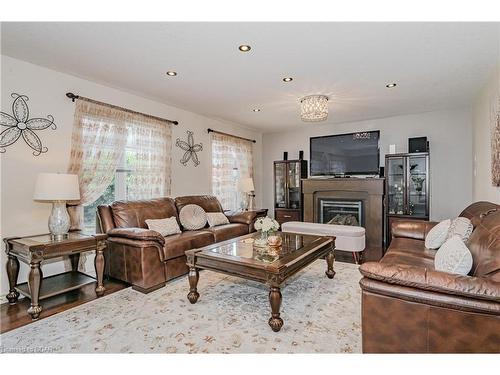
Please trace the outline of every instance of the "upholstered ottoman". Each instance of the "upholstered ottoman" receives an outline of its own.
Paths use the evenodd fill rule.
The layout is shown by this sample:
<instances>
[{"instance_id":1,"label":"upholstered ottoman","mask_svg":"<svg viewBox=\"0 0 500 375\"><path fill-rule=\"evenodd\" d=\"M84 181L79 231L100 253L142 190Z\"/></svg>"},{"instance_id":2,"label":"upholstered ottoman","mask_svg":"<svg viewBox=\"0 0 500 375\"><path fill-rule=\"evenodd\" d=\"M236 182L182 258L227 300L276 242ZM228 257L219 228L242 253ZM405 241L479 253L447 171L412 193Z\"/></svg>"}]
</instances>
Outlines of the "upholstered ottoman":
<instances>
[{"instance_id":1,"label":"upholstered ottoman","mask_svg":"<svg viewBox=\"0 0 500 375\"><path fill-rule=\"evenodd\" d=\"M295 233L325 236L336 236L335 249L345 251L352 252L355 263L359 263L360 258L359 254L365 249L365 228L357 226L338 225L290 221L282 224L281 228L283 232L291 232Z\"/></svg>"}]
</instances>

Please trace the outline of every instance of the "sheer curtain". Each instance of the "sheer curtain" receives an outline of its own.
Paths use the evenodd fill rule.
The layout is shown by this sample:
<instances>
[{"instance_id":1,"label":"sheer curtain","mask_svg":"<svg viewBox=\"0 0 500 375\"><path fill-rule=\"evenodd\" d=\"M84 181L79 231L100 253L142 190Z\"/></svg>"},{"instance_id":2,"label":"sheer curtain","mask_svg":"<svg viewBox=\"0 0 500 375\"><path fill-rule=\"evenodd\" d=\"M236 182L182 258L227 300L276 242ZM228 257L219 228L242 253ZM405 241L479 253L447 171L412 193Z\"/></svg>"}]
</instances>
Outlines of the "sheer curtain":
<instances>
[{"instance_id":1,"label":"sheer curtain","mask_svg":"<svg viewBox=\"0 0 500 375\"><path fill-rule=\"evenodd\" d=\"M131 199L145 198L168 195L170 191L171 131L169 124L147 116L129 112L115 107L84 99L78 99L75 110L70 161L68 173L79 175L80 193L81 199L76 206L69 207L72 224L72 229L81 229L83 225L83 206L92 203L99 198L112 182L118 165L125 159L127 168L130 168L127 184Z\"/></svg>"},{"instance_id":2,"label":"sheer curtain","mask_svg":"<svg viewBox=\"0 0 500 375\"><path fill-rule=\"evenodd\" d=\"M238 181L243 178L253 177L253 157L252 142L241 139L213 132L211 136L212 152L212 192L220 201L224 209L235 210L242 208L244 201L244 194L238 191Z\"/></svg>"}]
</instances>

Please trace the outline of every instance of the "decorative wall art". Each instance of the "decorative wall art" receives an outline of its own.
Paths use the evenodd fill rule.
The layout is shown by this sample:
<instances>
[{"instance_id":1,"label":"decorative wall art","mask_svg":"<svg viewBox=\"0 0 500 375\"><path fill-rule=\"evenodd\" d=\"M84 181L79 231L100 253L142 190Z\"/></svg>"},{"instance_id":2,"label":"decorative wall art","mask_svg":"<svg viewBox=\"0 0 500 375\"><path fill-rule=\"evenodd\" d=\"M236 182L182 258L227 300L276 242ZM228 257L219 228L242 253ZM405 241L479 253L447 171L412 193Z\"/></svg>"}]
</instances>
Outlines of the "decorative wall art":
<instances>
[{"instance_id":1,"label":"decorative wall art","mask_svg":"<svg viewBox=\"0 0 500 375\"><path fill-rule=\"evenodd\" d=\"M185 151L183 156L180 161L182 165L186 166L189 160L192 159L194 164L194 166L198 166L200 163L197 153L203 150L202 143L196 144L194 142L193 132L187 131L188 136L187 138L187 142L181 140L178 137L176 141L176 146L180 148Z\"/></svg>"},{"instance_id":2,"label":"decorative wall art","mask_svg":"<svg viewBox=\"0 0 500 375\"><path fill-rule=\"evenodd\" d=\"M9 146L15 143L21 136L28 146L34 150L32 155L37 156L48 151L48 148L43 146L41 141L35 131L46 129L50 127L54 130L57 128L52 115L47 115L47 119L43 118L29 118L29 109L27 103L29 99L26 95L20 95L12 92L11 96L14 100L12 106L12 110L13 116L4 112L0 112L0 126L8 128L0 132L0 153L6 153L5 147Z\"/></svg>"},{"instance_id":3,"label":"decorative wall art","mask_svg":"<svg viewBox=\"0 0 500 375\"><path fill-rule=\"evenodd\" d=\"M493 127L491 135L491 153L492 151L491 159L491 163L492 184L496 187L500 187L500 100L499 98L494 112Z\"/></svg>"}]
</instances>

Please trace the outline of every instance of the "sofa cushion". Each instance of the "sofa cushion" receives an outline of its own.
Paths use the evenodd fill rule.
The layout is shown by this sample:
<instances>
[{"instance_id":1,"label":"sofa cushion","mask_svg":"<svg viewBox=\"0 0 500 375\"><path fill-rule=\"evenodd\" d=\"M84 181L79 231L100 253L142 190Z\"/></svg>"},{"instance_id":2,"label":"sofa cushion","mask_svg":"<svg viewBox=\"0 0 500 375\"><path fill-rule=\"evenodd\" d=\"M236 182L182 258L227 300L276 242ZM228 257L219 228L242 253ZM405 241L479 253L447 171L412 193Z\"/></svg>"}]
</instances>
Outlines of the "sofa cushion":
<instances>
[{"instance_id":1,"label":"sofa cushion","mask_svg":"<svg viewBox=\"0 0 500 375\"><path fill-rule=\"evenodd\" d=\"M218 200L215 196L205 195L199 195L195 196L184 196L175 198L175 204L179 213L183 207L189 204L195 204L203 208L207 212L223 212L222 206Z\"/></svg>"},{"instance_id":2,"label":"sofa cushion","mask_svg":"<svg viewBox=\"0 0 500 375\"><path fill-rule=\"evenodd\" d=\"M215 242L213 234L207 231L203 230L204 231L188 231L166 237L165 238L165 243L163 247L164 255L164 259L167 260L181 256L185 255L185 251L198 248L209 245Z\"/></svg>"},{"instance_id":3,"label":"sofa cushion","mask_svg":"<svg viewBox=\"0 0 500 375\"><path fill-rule=\"evenodd\" d=\"M179 213L179 218L182 225L184 229L189 230L198 230L206 226L207 222L207 215L203 208L195 204L189 204L182 207Z\"/></svg>"},{"instance_id":4,"label":"sofa cushion","mask_svg":"<svg viewBox=\"0 0 500 375\"><path fill-rule=\"evenodd\" d=\"M390 247L380 262L423 267L429 269L434 269L434 258L436 251L425 248L424 241L410 238L399 238L397 237L392 239Z\"/></svg>"},{"instance_id":5,"label":"sofa cushion","mask_svg":"<svg viewBox=\"0 0 500 375\"><path fill-rule=\"evenodd\" d=\"M435 258L435 270L462 275L467 275L471 269L473 261L471 253L463 242L461 237L459 235L455 235L446 241L437 252Z\"/></svg>"},{"instance_id":6,"label":"sofa cushion","mask_svg":"<svg viewBox=\"0 0 500 375\"><path fill-rule=\"evenodd\" d=\"M459 236L463 242L467 242L471 235L474 228L469 218L462 217L458 217L452 221L448 232L446 240L448 240L455 236Z\"/></svg>"},{"instance_id":7,"label":"sofa cushion","mask_svg":"<svg viewBox=\"0 0 500 375\"><path fill-rule=\"evenodd\" d=\"M147 219L160 219L174 216L177 220L178 218L177 212L174 200L171 198L166 197L164 198L159 198L146 200L128 201L117 201L112 203L110 207L112 212L114 222L116 227L127 228L136 227L143 228L147 228L145 221Z\"/></svg>"},{"instance_id":8,"label":"sofa cushion","mask_svg":"<svg viewBox=\"0 0 500 375\"><path fill-rule=\"evenodd\" d=\"M429 249L436 249L440 248L447 238L451 223L451 219L447 219L442 221L430 230L425 237L425 247Z\"/></svg>"},{"instance_id":9,"label":"sofa cushion","mask_svg":"<svg viewBox=\"0 0 500 375\"><path fill-rule=\"evenodd\" d=\"M171 218L157 219L146 219L145 222L149 229L156 231L163 236L167 236L175 234L181 233L181 231L177 221L176 217L169 217Z\"/></svg>"},{"instance_id":10,"label":"sofa cushion","mask_svg":"<svg viewBox=\"0 0 500 375\"><path fill-rule=\"evenodd\" d=\"M230 223L232 224L228 224L207 228L203 231L211 232L215 238L215 242L219 242L234 238L240 236L250 233L248 231L248 225L244 224L234 223Z\"/></svg>"},{"instance_id":11,"label":"sofa cushion","mask_svg":"<svg viewBox=\"0 0 500 375\"><path fill-rule=\"evenodd\" d=\"M210 213L206 213L209 227L219 226L220 225L229 224L229 220L228 220L227 216L220 212L208 212Z\"/></svg>"}]
</instances>

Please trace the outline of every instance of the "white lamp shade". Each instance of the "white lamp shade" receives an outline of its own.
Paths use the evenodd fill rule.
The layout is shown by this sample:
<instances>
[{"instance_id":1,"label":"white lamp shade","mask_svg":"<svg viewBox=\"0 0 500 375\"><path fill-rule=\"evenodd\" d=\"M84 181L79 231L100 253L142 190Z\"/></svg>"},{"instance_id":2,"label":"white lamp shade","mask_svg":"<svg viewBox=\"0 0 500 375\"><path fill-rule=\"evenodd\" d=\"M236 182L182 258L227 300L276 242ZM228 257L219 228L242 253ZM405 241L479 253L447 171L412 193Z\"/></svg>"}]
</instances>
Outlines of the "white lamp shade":
<instances>
[{"instance_id":1,"label":"white lamp shade","mask_svg":"<svg viewBox=\"0 0 500 375\"><path fill-rule=\"evenodd\" d=\"M254 191L254 186L253 179L251 178L244 178L239 180L239 190L243 192L249 192Z\"/></svg>"},{"instance_id":2,"label":"white lamp shade","mask_svg":"<svg viewBox=\"0 0 500 375\"><path fill-rule=\"evenodd\" d=\"M79 200L80 196L78 176L73 174L43 173L37 175L33 199L41 201L66 201Z\"/></svg>"}]
</instances>

